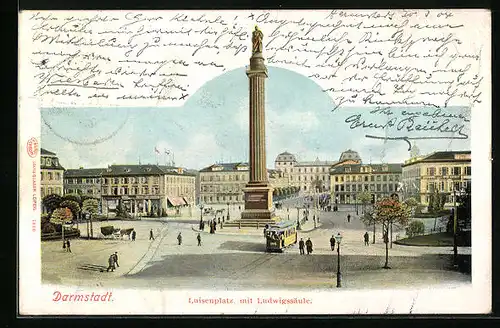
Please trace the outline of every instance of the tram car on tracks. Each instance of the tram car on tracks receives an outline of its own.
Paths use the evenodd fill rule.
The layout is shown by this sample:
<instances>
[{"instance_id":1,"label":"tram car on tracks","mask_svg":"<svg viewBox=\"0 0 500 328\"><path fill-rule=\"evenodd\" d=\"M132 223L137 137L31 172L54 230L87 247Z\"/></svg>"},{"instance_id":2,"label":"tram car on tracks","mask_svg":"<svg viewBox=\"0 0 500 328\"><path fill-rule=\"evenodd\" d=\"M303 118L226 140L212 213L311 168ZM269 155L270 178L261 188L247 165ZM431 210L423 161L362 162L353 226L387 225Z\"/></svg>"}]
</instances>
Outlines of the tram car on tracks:
<instances>
[{"instance_id":1,"label":"tram car on tracks","mask_svg":"<svg viewBox=\"0 0 500 328\"><path fill-rule=\"evenodd\" d=\"M283 252L284 249L292 244L296 244L298 240L298 236L296 228L296 221L292 220L284 221L265 227L266 247L266 252Z\"/></svg>"}]
</instances>

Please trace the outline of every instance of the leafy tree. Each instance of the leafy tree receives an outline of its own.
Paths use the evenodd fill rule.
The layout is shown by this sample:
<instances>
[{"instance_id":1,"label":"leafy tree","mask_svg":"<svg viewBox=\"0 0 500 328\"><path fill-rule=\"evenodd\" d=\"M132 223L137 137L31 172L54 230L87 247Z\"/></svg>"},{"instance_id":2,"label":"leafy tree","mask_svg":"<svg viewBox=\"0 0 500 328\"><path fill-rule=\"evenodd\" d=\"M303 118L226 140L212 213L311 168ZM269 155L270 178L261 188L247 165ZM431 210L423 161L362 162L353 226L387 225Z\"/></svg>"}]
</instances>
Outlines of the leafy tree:
<instances>
[{"instance_id":1,"label":"leafy tree","mask_svg":"<svg viewBox=\"0 0 500 328\"><path fill-rule=\"evenodd\" d=\"M375 244L376 225L377 222L374 216L374 212L372 211L367 211L361 216L361 220L363 221L366 226L372 226L373 224L373 239L372 243Z\"/></svg>"},{"instance_id":2,"label":"leafy tree","mask_svg":"<svg viewBox=\"0 0 500 328\"><path fill-rule=\"evenodd\" d=\"M99 203L97 199L93 198L89 198L83 201L82 212L84 213L88 213L94 215L98 214L98 209Z\"/></svg>"},{"instance_id":3,"label":"leafy tree","mask_svg":"<svg viewBox=\"0 0 500 328\"><path fill-rule=\"evenodd\" d=\"M428 207L428 211L429 213L433 213L435 208L435 199L433 194L430 194L429 197Z\"/></svg>"},{"instance_id":4,"label":"leafy tree","mask_svg":"<svg viewBox=\"0 0 500 328\"><path fill-rule=\"evenodd\" d=\"M63 200L61 196L56 194L49 194L43 198L42 202L44 206L50 214L56 209L57 209L62 201Z\"/></svg>"},{"instance_id":5,"label":"leafy tree","mask_svg":"<svg viewBox=\"0 0 500 328\"><path fill-rule=\"evenodd\" d=\"M425 226L423 222L419 220L415 220L415 221L410 222L407 228L406 229L406 234L410 237L412 237L416 235L423 234L425 231Z\"/></svg>"},{"instance_id":6,"label":"leafy tree","mask_svg":"<svg viewBox=\"0 0 500 328\"><path fill-rule=\"evenodd\" d=\"M53 211L50 220L53 224L62 224L72 219L72 213L70 209L68 208L58 208Z\"/></svg>"},{"instance_id":7,"label":"leafy tree","mask_svg":"<svg viewBox=\"0 0 500 328\"><path fill-rule=\"evenodd\" d=\"M357 199L363 206L363 214L365 211L365 206L371 202L371 194L368 192L364 191L357 194Z\"/></svg>"},{"instance_id":8,"label":"leafy tree","mask_svg":"<svg viewBox=\"0 0 500 328\"><path fill-rule=\"evenodd\" d=\"M389 230L392 224L397 224L402 226L406 226L408 222L410 215L410 208L403 203L391 198L385 198L375 203L374 210L374 216L376 222L382 225L383 230L384 242L386 245L386 255L385 264L383 268L389 269L388 262L388 252L389 234Z\"/></svg>"},{"instance_id":9,"label":"leafy tree","mask_svg":"<svg viewBox=\"0 0 500 328\"><path fill-rule=\"evenodd\" d=\"M415 198L411 197L407 198L404 202L408 207L413 208L417 206L418 204L418 203Z\"/></svg>"},{"instance_id":10,"label":"leafy tree","mask_svg":"<svg viewBox=\"0 0 500 328\"><path fill-rule=\"evenodd\" d=\"M60 207L63 208L68 208L71 210L72 214L72 219L75 219L78 215L80 212L80 206L76 201L70 200L64 200L60 203Z\"/></svg>"},{"instance_id":11,"label":"leafy tree","mask_svg":"<svg viewBox=\"0 0 500 328\"><path fill-rule=\"evenodd\" d=\"M68 200L77 202L80 207L82 206L82 199L80 195L72 193L73 194L67 194L63 196L64 201L65 200Z\"/></svg>"}]
</instances>

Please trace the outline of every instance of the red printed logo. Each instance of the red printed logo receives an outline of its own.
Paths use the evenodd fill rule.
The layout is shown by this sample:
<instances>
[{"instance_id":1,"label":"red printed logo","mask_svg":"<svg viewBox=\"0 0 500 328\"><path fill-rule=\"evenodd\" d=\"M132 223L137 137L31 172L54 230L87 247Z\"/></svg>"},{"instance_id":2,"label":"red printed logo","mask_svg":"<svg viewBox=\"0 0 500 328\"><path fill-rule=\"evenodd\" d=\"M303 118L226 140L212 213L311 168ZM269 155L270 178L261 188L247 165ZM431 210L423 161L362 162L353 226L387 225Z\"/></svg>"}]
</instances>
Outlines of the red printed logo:
<instances>
[{"instance_id":1,"label":"red printed logo","mask_svg":"<svg viewBox=\"0 0 500 328\"><path fill-rule=\"evenodd\" d=\"M36 138L33 137L29 139L27 143L27 152L30 157L34 158L38 153L38 142Z\"/></svg>"}]
</instances>

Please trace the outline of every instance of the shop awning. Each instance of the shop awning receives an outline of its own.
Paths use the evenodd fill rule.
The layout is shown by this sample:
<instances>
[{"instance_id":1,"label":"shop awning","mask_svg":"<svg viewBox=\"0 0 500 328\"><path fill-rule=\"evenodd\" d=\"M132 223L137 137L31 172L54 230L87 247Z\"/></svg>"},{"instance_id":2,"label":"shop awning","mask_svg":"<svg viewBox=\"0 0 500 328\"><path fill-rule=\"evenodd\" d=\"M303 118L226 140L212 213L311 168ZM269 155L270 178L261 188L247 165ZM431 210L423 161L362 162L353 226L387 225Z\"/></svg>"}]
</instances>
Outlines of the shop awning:
<instances>
[{"instance_id":1,"label":"shop awning","mask_svg":"<svg viewBox=\"0 0 500 328\"><path fill-rule=\"evenodd\" d=\"M170 196L166 198L168 199L168 201L171 205L172 206L177 207L175 206L180 206L187 205L182 197L176 197Z\"/></svg>"}]
</instances>

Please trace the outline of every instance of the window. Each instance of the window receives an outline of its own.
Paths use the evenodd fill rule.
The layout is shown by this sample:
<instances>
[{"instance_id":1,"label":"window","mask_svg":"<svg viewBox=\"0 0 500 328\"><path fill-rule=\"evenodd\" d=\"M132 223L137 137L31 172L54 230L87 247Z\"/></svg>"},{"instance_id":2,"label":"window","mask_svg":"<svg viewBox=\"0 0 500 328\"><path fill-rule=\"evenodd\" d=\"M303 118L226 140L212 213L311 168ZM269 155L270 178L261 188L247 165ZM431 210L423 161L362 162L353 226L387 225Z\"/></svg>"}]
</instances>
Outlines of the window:
<instances>
[{"instance_id":1,"label":"window","mask_svg":"<svg viewBox=\"0 0 500 328\"><path fill-rule=\"evenodd\" d=\"M445 191L445 182L443 181L441 181L440 186L440 191L443 191L441 192Z\"/></svg>"},{"instance_id":2,"label":"window","mask_svg":"<svg viewBox=\"0 0 500 328\"><path fill-rule=\"evenodd\" d=\"M351 191L350 188L351 190L350 185L347 185L346 187L346 191L349 192Z\"/></svg>"},{"instance_id":3,"label":"window","mask_svg":"<svg viewBox=\"0 0 500 328\"><path fill-rule=\"evenodd\" d=\"M387 181L387 177L385 174L382 179L382 181L385 181L383 182Z\"/></svg>"},{"instance_id":4,"label":"window","mask_svg":"<svg viewBox=\"0 0 500 328\"><path fill-rule=\"evenodd\" d=\"M335 176L335 182L338 182L338 176ZM300 182L300 177L299 180Z\"/></svg>"},{"instance_id":5,"label":"window","mask_svg":"<svg viewBox=\"0 0 500 328\"><path fill-rule=\"evenodd\" d=\"M376 176L376 181L380 181L379 182L381 181L381 176L379 175Z\"/></svg>"},{"instance_id":6,"label":"window","mask_svg":"<svg viewBox=\"0 0 500 328\"><path fill-rule=\"evenodd\" d=\"M375 177L372 175L370 177L370 181L373 182Z\"/></svg>"},{"instance_id":7,"label":"window","mask_svg":"<svg viewBox=\"0 0 500 328\"><path fill-rule=\"evenodd\" d=\"M471 166L467 166L466 168L465 166L465 175L470 176L471 174Z\"/></svg>"},{"instance_id":8,"label":"window","mask_svg":"<svg viewBox=\"0 0 500 328\"><path fill-rule=\"evenodd\" d=\"M118 195L118 188L117 187L113 187L112 190L112 194L114 195Z\"/></svg>"},{"instance_id":9,"label":"window","mask_svg":"<svg viewBox=\"0 0 500 328\"><path fill-rule=\"evenodd\" d=\"M342 176L340 178L340 182L343 182L344 180Z\"/></svg>"},{"instance_id":10,"label":"window","mask_svg":"<svg viewBox=\"0 0 500 328\"><path fill-rule=\"evenodd\" d=\"M52 172L48 172L47 175L48 173L48 180L52 180Z\"/></svg>"},{"instance_id":11,"label":"window","mask_svg":"<svg viewBox=\"0 0 500 328\"><path fill-rule=\"evenodd\" d=\"M46 166L51 166L52 165L51 160L50 158L46 158Z\"/></svg>"},{"instance_id":12,"label":"window","mask_svg":"<svg viewBox=\"0 0 500 328\"><path fill-rule=\"evenodd\" d=\"M340 185L340 191L342 191L343 193L344 189L344 185Z\"/></svg>"},{"instance_id":13,"label":"window","mask_svg":"<svg viewBox=\"0 0 500 328\"><path fill-rule=\"evenodd\" d=\"M453 175L460 175L461 173L460 167L453 167Z\"/></svg>"},{"instance_id":14,"label":"window","mask_svg":"<svg viewBox=\"0 0 500 328\"><path fill-rule=\"evenodd\" d=\"M446 167L442 167L441 170L441 174L442 176L446 176L448 171L448 168Z\"/></svg>"},{"instance_id":15,"label":"window","mask_svg":"<svg viewBox=\"0 0 500 328\"><path fill-rule=\"evenodd\" d=\"M380 192L381 190L381 184L377 184L377 191Z\"/></svg>"},{"instance_id":16,"label":"window","mask_svg":"<svg viewBox=\"0 0 500 328\"><path fill-rule=\"evenodd\" d=\"M389 181L393 181L393 176L391 175L389 175Z\"/></svg>"},{"instance_id":17,"label":"window","mask_svg":"<svg viewBox=\"0 0 500 328\"><path fill-rule=\"evenodd\" d=\"M375 185L374 184L370 184L370 191L373 191L371 192L375 191Z\"/></svg>"},{"instance_id":18,"label":"window","mask_svg":"<svg viewBox=\"0 0 500 328\"><path fill-rule=\"evenodd\" d=\"M427 175L432 176L436 175L435 174L435 167L428 167L427 170Z\"/></svg>"},{"instance_id":19,"label":"window","mask_svg":"<svg viewBox=\"0 0 500 328\"><path fill-rule=\"evenodd\" d=\"M335 191L339 191L339 185L335 185Z\"/></svg>"},{"instance_id":20,"label":"window","mask_svg":"<svg viewBox=\"0 0 500 328\"><path fill-rule=\"evenodd\" d=\"M350 181L350 176L346 176L346 177L345 181L348 182Z\"/></svg>"},{"instance_id":21,"label":"window","mask_svg":"<svg viewBox=\"0 0 500 328\"><path fill-rule=\"evenodd\" d=\"M368 185L366 184L364 184L364 191L368 191Z\"/></svg>"},{"instance_id":22,"label":"window","mask_svg":"<svg viewBox=\"0 0 500 328\"><path fill-rule=\"evenodd\" d=\"M368 182L368 176L365 176L364 179L365 182Z\"/></svg>"}]
</instances>

